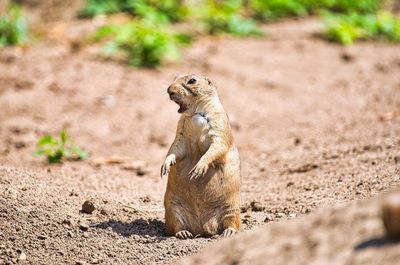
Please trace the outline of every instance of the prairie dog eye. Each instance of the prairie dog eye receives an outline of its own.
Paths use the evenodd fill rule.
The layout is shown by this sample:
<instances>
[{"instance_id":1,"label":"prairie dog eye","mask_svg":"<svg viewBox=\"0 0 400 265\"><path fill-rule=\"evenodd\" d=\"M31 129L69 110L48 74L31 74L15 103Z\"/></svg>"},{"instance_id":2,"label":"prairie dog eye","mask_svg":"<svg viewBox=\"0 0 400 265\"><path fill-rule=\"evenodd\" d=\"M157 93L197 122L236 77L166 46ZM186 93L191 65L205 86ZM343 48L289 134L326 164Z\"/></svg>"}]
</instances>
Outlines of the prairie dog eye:
<instances>
[{"instance_id":1,"label":"prairie dog eye","mask_svg":"<svg viewBox=\"0 0 400 265\"><path fill-rule=\"evenodd\" d=\"M195 84L196 83L196 79L193 78L191 79L186 83L191 84Z\"/></svg>"}]
</instances>

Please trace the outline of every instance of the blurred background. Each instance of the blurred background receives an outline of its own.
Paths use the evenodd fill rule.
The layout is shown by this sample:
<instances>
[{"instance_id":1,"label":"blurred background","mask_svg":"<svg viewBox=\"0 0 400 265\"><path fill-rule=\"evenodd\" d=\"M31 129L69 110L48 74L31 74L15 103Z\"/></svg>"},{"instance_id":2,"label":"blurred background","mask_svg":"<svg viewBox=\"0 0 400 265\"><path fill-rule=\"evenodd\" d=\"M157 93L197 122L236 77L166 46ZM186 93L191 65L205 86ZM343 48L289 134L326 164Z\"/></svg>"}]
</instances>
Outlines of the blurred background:
<instances>
[{"instance_id":1,"label":"blurred background","mask_svg":"<svg viewBox=\"0 0 400 265\"><path fill-rule=\"evenodd\" d=\"M129 0L0 0L0 189L4 195L0 205L7 214L3 214L4 232L0 234L0 261L17 262L21 257L33 263L142 263L172 262L201 249L215 239L197 239L186 242L163 238L163 196L166 180L160 180L159 170L174 136L179 115L177 105L169 100L166 89L178 74L195 73L209 77L217 87L222 102L229 116L242 162L242 222L244 231L303 216L323 207L371 197L399 185L400 121L400 0L227 0L223 1ZM92 214L80 213L82 202L94 199L96 211ZM375 225L368 235L379 233L380 225ZM350 245L343 233L337 240ZM361 235L354 235L354 240L361 240ZM334 243L329 251L336 252Z\"/></svg>"}]
</instances>

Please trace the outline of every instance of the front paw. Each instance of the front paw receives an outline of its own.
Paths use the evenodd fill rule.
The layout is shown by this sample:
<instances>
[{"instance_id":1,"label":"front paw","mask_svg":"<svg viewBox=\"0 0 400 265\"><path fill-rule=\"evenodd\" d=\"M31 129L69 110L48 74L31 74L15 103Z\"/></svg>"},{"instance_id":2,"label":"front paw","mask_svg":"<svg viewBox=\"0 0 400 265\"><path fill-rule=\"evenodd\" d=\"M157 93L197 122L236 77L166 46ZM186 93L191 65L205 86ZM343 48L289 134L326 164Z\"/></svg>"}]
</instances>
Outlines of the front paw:
<instances>
[{"instance_id":1,"label":"front paw","mask_svg":"<svg viewBox=\"0 0 400 265\"><path fill-rule=\"evenodd\" d=\"M228 228L224 230L222 234L222 237L231 237L237 233L236 229L232 228Z\"/></svg>"},{"instance_id":2,"label":"front paw","mask_svg":"<svg viewBox=\"0 0 400 265\"><path fill-rule=\"evenodd\" d=\"M208 165L200 162L198 162L193 169L189 172L188 176L190 180L196 179L200 177L204 176L208 169Z\"/></svg>"},{"instance_id":3,"label":"front paw","mask_svg":"<svg viewBox=\"0 0 400 265\"><path fill-rule=\"evenodd\" d=\"M160 172L161 178L166 177L168 176L170 171L172 165L173 166L176 162L176 160L174 155L169 155L165 160L161 168L161 174Z\"/></svg>"},{"instance_id":4,"label":"front paw","mask_svg":"<svg viewBox=\"0 0 400 265\"><path fill-rule=\"evenodd\" d=\"M182 230L178 232L175 234L175 238L176 237L179 239L188 239L193 238L193 234L190 232L186 230Z\"/></svg>"}]
</instances>

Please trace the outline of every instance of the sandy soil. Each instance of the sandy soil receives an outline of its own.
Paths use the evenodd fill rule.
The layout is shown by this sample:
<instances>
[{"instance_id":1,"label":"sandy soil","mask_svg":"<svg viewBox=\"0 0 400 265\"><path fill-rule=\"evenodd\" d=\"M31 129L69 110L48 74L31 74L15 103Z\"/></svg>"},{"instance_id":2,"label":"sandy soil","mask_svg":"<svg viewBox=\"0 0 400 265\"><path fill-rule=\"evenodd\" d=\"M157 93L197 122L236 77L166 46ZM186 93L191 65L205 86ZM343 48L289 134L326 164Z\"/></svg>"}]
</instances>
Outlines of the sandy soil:
<instances>
[{"instance_id":1,"label":"sandy soil","mask_svg":"<svg viewBox=\"0 0 400 265\"><path fill-rule=\"evenodd\" d=\"M295 220L284 221L243 234L229 240L225 240L205 249L200 253L192 257L186 258L178 264L280 264L284 265L297 264L322 264L349 265L398 264L400 259L400 241L387 236L382 224L380 201L376 199L337 206L328 210L318 211L305 217L301 217Z\"/></svg>"},{"instance_id":2,"label":"sandy soil","mask_svg":"<svg viewBox=\"0 0 400 265\"><path fill-rule=\"evenodd\" d=\"M22 261L34 264L64 264L169 263L196 252L220 239L199 238L185 241L164 237L162 200L166 181L159 178L159 168L174 137L178 117L177 106L167 98L166 88L176 74L197 73L208 76L218 86L221 99L232 121L235 140L242 158L243 231L259 226L273 226L277 235L286 226L271 224L302 216L321 208L344 202L369 198L400 184L400 46L381 43L361 43L345 49L315 37L319 30L317 20L310 19L273 24L264 27L269 36L262 39L202 38L184 52L181 65L168 65L160 70L139 70L99 58L97 46L77 48L70 42L93 27L92 23L73 20L67 23L49 24L50 38L24 49L8 48L0 50L0 264ZM78 145L89 152L92 159L115 155L146 161L147 167L138 171L116 165L93 166L90 160L51 165L32 155L37 140L41 135L57 133L65 127ZM94 201L96 209L91 215L80 212L82 203L89 199ZM253 201L259 202L259 207L245 207Z\"/></svg>"}]
</instances>

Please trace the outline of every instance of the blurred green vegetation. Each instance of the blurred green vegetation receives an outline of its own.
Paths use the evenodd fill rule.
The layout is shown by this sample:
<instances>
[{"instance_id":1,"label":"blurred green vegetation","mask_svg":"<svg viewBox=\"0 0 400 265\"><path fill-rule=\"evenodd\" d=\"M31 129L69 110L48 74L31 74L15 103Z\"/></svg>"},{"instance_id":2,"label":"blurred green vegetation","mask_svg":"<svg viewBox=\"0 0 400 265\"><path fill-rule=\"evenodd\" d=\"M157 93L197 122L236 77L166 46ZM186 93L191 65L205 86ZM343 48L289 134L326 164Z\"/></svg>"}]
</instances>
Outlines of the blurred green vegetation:
<instances>
[{"instance_id":1,"label":"blurred green vegetation","mask_svg":"<svg viewBox=\"0 0 400 265\"><path fill-rule=\"evenodd\" d=\"M148 20L135 20L124 24L112 24L101 27L95 34L94 39L98 41L104 39L108 40L103 49L106 56L119 58L126 61L133 66L155 67L167 61L172 62L179 60L179 50L182 45L190 41L189 37L172 31L165 25L161 25Z\"/></svg>"},{"instance_id":2,"label":"blurred green vegetation","mask_svg":"<svg viewBox=\"0 0 400 265\"><path fill-rule=\"evenodd\" d=\"M79 147L75 145L72 139L67 134L66 130L62 130L59 135L59 139L57 139L52 136L48 135L44 136L38 140L37 144L37 148L35 152L35 156L46 156L48 163L60 163L64 157L71 160L82 160L87 158L88 154Z\"/></svg>"},{"instance_id":3,"label":"blurred green vegetation","mask_svg":"<svg viewBox=\"0 0 400 265\"><path fill-rule=\"evenodd\" d=\"M239 0L218 1L208 0L201 6L200 11L200 19L205 25L206 30L208 34L230 33L234 35L240 36L257 35L262 35L262 31L258 28L255 22L250 18L246 18L241 14L244 8L243 1Z\"/></svg>"},{"instance_id":4,"label":"blurred green vegetation","mask_svg":"<svg viewBox=\"0 0 400 265\"><path fill-rule=\"evenodd\" d=\"M395 16L388 12L380 12L376 14L361 15L356 13L352 13L347 15L335 15L329 14L325 15L325 19L327 35L331 40L338 42L344 45L349 45L359 39L373 39L384 40L394 42L400 42L400 18Z\"/></svg>"},{"instance_id":5,"label":"blurred green vegetation","mask_svg":"<svg viewBox=\"0 0 400 265\"><path fill-rule=\"evenodd\" d=\"M332 12L343 13L349 13L356 12L362 14L374 13L380 9L384 1L382 0L249 0L249 7L256 18L266 21L271 21L286 17L300 16L304 16L317 13L322 10L328 10Z\"/></svg>"},{"instance_id":6,"label":"blurred green vegetation","mask_svg":"<svg viewBox=\"0 0 400 265\"><path fill-rule=\"evenodd\" d=\"M249 6L251 11L256 18L265 21L271 21L276 20L280 18L294 16L303 16L308 14L307 6L305 5L304 1L290 0L249 0Z\"/></svg>"},{"instance_id":7,"label":"blurred green vegetation","mask_svg":"<svg viewBox=\"0 0 400 265\"><path fill-rule=\"evenodd\" d=\"M83 18L87 17L91 17L102 14L110 14L127 11L126 10L127 6L126 5L127 0L86 0L85 6L80 10L78 15Z\"/></svg>"},{"instance_id":8,"label":"blurred green vegetation","mask_svg":"<svg viewBox=\"0 0 400 265\"><path fill-rule=\"evenodd\" d=\"M99 14L106 14L118 12L125 12L132 15L132 20L123 24L110 24L99 29L95 34L95 41L107 40L103 50L107 57L126 60L130 65L140 67L155 67L166 62L173 62L178 60L181 46L190 42L190 36L175 31L171 23L179 22L192 23L193 32L200 28L205 28L205 33L212 34L229 33L236 36L261 35L261 31L257 28L256 24L252 19L244 17L241 13L244 9L243 2L239 0L227 0L220 3L213 1L205 1L195 7L186 4L182 1L170 0L159 1L149 0L121 0L117 2L109 0L88 0L84 9L80 11L80 16L93 16Z\"/></svg>"},{"instance_id":9,"label":"blurred green vegetation","mask_svg":"<svg viewBox=\"0 0 400 265\"><path fill-rule=\"evenodd\" d=\"M80 10L79 15L81 17L92 17L101 14L110 14L124 12L131 14L135 16L154 19L155 14L158 21L168 21L175 22L183 20L188 14L188 8L181 0L136 0L86 0L86 5Z\"/></svg>"},{"instance_id":10,"label":"blurred green vegetation","mask_svg":"<svg viewBox=\"0 0 400 265\"><path fill-rule=\"evenodd\" d=\"M151 0L86 0L86 5L80 12L81 17L91 17L100 14L109 14L121 12L127 13L132 17L132 21L118 25L107 25L97 31L95 40L100 41L106 39L108 40L104 50L108 56L122 58L134 66L156 67L166 61L175 61L179 56L179 49L188 37L182 38L182 34L175 32L176 27L172 24L182 22L190 25L190 34L230 34L236 36L259 36L264 34L258 26L257 22L264 22L273 21L288 17L295 17L313 15L322 15L325 22L325 33L330 39L345 45L352 44L355 40L372 38L393 41L398 41L398 19L389 13L381 12L387 0L265 0L192 0L163 0L159 1Z\"/></svg>"},{"instance_id":11,"label":"blurred green vegetation","mask_svg":"<svg viewBox=\"0 0 400 265\"><path fill-rule=\"evenodd\" d=\"M14 4L9 6L5 13L6 14L0 14L0 47L3 46L14 45L18 45L22 44L26 42L28 38L28 30L26 20L22 13L21 8L17 5Z\"/></svg>"}]
</instances>

